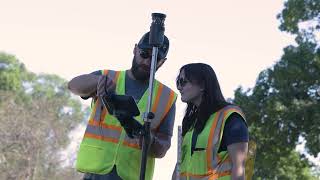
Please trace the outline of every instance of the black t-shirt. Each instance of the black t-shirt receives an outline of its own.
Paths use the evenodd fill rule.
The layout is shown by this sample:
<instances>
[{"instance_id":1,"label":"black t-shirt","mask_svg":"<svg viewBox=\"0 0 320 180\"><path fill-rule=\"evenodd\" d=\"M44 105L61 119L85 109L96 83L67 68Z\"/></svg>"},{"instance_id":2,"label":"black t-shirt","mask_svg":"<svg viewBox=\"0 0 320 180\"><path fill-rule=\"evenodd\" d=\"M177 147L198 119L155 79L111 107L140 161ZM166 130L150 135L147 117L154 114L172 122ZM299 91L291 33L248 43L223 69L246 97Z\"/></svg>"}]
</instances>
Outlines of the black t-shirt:
<instances>
[{"instance_id":1,"label":"black t-shirt","mask_svg":"<svg viewBox=\"0 0 320 180\"><path fill-rule=\"evenodd\" d=\"M243 118L237 113L234 113L230 115L227 120L224 129L222 139L218 152L225 151L227 150L227 146L236 143L243 142L247 142L249 141L249 137L248 128Z\"/></svg>"},{"instance_id":2,"label":"black t-shirt","mask_svg":"<svg viewBox=\"0 0 320 180\"><path fill-rule=\"evenodd\" d=\"M228 146L235 143L244 142L248 142L249 140L248 128L243 118L237 113L234 113L230 115L226 121L220 146L218 152L225 151L227 150L227 146ZM196 143L198 135L195 130L192 137L192 153L193 153Z\"/></svg>"}]
</instances>

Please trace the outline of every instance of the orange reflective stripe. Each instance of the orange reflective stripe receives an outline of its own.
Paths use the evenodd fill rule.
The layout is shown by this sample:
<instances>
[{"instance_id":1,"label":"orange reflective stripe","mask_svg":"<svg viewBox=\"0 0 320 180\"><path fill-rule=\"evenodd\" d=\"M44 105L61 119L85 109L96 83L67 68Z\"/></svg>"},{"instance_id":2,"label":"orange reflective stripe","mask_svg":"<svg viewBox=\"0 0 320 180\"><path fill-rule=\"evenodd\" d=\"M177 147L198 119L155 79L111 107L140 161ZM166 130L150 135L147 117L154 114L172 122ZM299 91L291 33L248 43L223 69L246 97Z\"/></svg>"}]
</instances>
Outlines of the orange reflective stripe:
<instances>
[{"instance_id":1,"label":"orange reflective stripe","mask_svg":"<svg viewBox=\"0 0 320 180\"><path fill-rule=\"evenodd\" d=\"M141 150L139 149L141 149L139 145L140 144L132 143L131 143L127 141L123 141L123 145L133 148Z\"/></svg>"},{"instance_id":2,"label":"orange reflective stripe","mask_svg":"<svg viewBox=\"0 0 320 180\"><path fill-rule=\"evenodd\" d=\"M229 116L234 112L239 114L244 117L244 116L240 108L236 106L228 106L221 110L221 114L218 120L218 124L215 131L217 131L213 134L213 138L214 144L216 141L220 141L213 147L213 151L215 155L213 158L213 164L211 164L211 168L215 168L216 165L220 164L219 173L222 171L226 171L231 169L231 164L232 164L231 160L229 156L225 157L221 157L218 151L221 141L223 130L224 125Z\"/></svg>"},{"instance_id":3,"label":"orange reflective stripe","mask_svg":"<svg viewBox=\"0 0 320 180\"><path fill-rule=\"evenodd\" d=\"M225 176L229 176L231 175L231 171L226 171L219 173L217 173L213 171L210 172L206 174L200 175L199 175L188 173L181 173L180 176L190 177L190 179L200 179L200 178L202 179L207 177L208 179L209 180L215 180L221 177Z\"/></svg>"},{"instance_id":4,"label":"orange reflective stripe","mask_svg":"<svg viewBox=\"0 0 320 180\"><path fill-rule=\"evenodd\" d=\"M225 171L223 172L222 172L218 174L214 174L208 178L210 179L208 180L215 180L221 177L226 176L230 176L231 175L231 171Z\"/></svg>"},{"instance_id":5,"label":"orange reflective stripe","mask_svg":"<svg viewBox=\"0 0 320 180\"><path fill-rule=\"evenodd\" d=\"M102 123L108 113L105 107L103 109L100 117L102 118L100 120Z\"/></svg>"},{"instance_id":6,"label":"orange reflective stripe","mask_svg":"<svg viewBox=\"0 0 320 180\"><path fill-rule=\"evenodd\" d=\"M104 123L100 123L91 119L92 120L89 120L88 124L94 126L101 126L102 128L115 130L118 131L122 131L122 127L112 125L108 125Z\"/></svg>"},{"instance_id":7,"label":"orange reflective stripe","mask_svg":"<svg viewBox=\"0 0 320 180\"><path fill-rule=\"evenodd\" d=\"M116 73L114 81L116 83L118 80L120 73L120 71L116 71Z\"/></svg>"},{"instance_id":8,"label":"orange reflective stripe","mask_svg":"<svg viewBox=\"0 0 320 180\"><path fill-rule=\"evenodd\" d=\"M171 90L170 93L168 102L165 108L165 110L162 116L159 124L157 128L156 129L158 130L161 124L164 120L165 118L165 114L166 116L171 107L175 98L174 99L175 95L174 97L174 91Z\"/></svg>"},{"instance_id":9,"label":"orange reflective stripe","mask_svg":"<svg viewBox=\"0 0 320 180\"><path fill-rule=\"evenodd\" d=\"M154 102L152 109L152 112L156 112L156 110L158 106L160 99L160 97L162 93L163 88L163 84L159 83L159 85L157 95Z\"/></svg>"},{"instance_id":10,"label":"orange reflective stripe","mask_svg":"<svg viewBox=\"0 0 320 180\"><path fill-rule=\"evenodd\" d=\"M210 134L209 133L208 143L206 151L207 157L207 169L209 172L211 168L212 170L211 164L212 166L212 154L211 150L213 141L213 136L215 132L218 121L218 119L220 115L220 113L222 112L218 111L215 116L214 118L213 127L211 127Z\"/></svg>"},{"instance_id":11,"label":"orange reflective stripe","mask_svg":"<svg viewBox=\"0 0 320 180\"><path fill-rule=\"evenodd\" d=\"M230 107L226 107L226 109L224 111L222 119L221 127L218 127L219 132L219 136L217 137L221 137L221 133L223 133L223 129L221 129L223 125L228 118L227 116L231 111L231 113L235 112L239 114L244 118L244 115L240 109L236 107L232 106ZM219 156L218 157L218 153L217 155L218 159L221 160ZM221 141L220 138L219 141Z\"/></svg>"},{"instance_id":12,"label":"orange reflective stripe","mask_svg":"<svg viewBox=\"0 0 320 180\"><path fill-rule=\"evenodd\" d=\"M231 113L235 112L240 114L241 116L242 114L242 113L240 109L236 106L228 106L220 110L220 116L217 121L217 124L215 128L215 132L211 138L211 134L210 136L210 141L214 143L215 145L215 147L210 147L214 149L213 150L214 157L210 158L212 164L210 164L210 168L216 168L216 165L218 165L218 163L223 163L219 165L221 166L225 166L225 168L229 167L227 166L231 161L229 158L225 159L223 159L219 156L218 151L222 136L224 123Z\"/></svg>"},{"instance_id":13,"label":"orange reflective stripe","mask_svg":"<svg viewBox=\"0 0 320 180\"><path fill-rule=\"evenodd\" d=\"M102 74L105 75L109 74L108 73L108 70L106 69L104 70L102 70Z\"/></svg>"},{"instance_id":14,"label":"orange reflective stripe","mask_svg":"<svg viewBox=\"0 0 320 180\"><path fill-rule=\"evenodd\" d=\"M84 137L87 138L95 139L104 141L109 142L118 143L118 141L120 140L116 139L105 137L102 136L89 133L85 133Z\"/></svg>"},{"instance_id":15,"label":"orange reflective stripe","mask_svg":"<svg viewBox=\"0 0 320 180\"><path fill-rule=\"evenodd\" d=\"M174 92L172 91L170 91L169 99L166 107L165 108L165 112L163 116L166 114L167 114L174 100ZM163 119L164 117L161 118Z\"/></svg>"},{"instance_id":16,"label":"orange reflective stripe","mask_svg":"<svg viewBox=\"0 0 320 180\"><path fill-rule=\"evenodd\" d=\"M103 71L104 75L108 75L106 74L111 73L109 74L114 82L117 83L118 77L119 79L120 71L104 70ZM108 112L105 107L104 107L100 117L101 118L100 121L104 121L106 116L108 113ZM114 73L115 73L114 77L112 77Z\"/></svg>"},{"instance_id":17,"label":"orange reflective stripe","mask_svg":"<svg viewBox=\"0 0 320 180\"><path fill-rule=\"evenodd\" d=\"M139 149L141 149L139 145L140 141L140 139L132 138L131 138L127 135L126 134L124 140L123 138L123 143L121 143L125 146L126 146L133 148L141 150Z\"/></svg>"},{"instance_id":18,"label":"orange reflective stripe","mask_svg":"<svg viewBox=\"0 0 320 180\"><path fill-rule=\"evenodd\" d=\"M196 178L202 178L207 177L213 175L211 173L200 175L193 174L185 172L183 173L181 173L180 176L184 176Z\"/></svg>"},{"instance_id":19,"label":"orange reflective stripe","mask_svg":"<svg viewBox=\"0 0 320 180\"><path fill-rule=\"evenodd\" d=\"M122 131L122 127L112 125L108 125L104 123L101 123L101 127L106 129L110 129L118 131Z\"/></svg>"},{"instance_id":20,"label":"orange reflective stripe","mask_svg":"<svg viewBox=\"0 0 320 180\"><path fill-rule=\"evenodd\" d=\"M102 70L102 74L104 75L108 75L110 71L111 77L113 72L114 74L115 72L115 75L112 80L116 83L119 77L121 71L116 71L110 70L104 69L106 70Z\"/></svg>"},{"instance_id":21,"label":"orange reflective stripe","mask_svg":"<svg viewBox=\"0 0 320 180\"><path fill-rule=\"evenodd\" d=\"M245 118L244 114L243 113L240 109L234 107L230 107L232 108L227 109L224 114L224 118L230 111L235 112L239 114L244 118Z\"/></svg>"}]
</instances>

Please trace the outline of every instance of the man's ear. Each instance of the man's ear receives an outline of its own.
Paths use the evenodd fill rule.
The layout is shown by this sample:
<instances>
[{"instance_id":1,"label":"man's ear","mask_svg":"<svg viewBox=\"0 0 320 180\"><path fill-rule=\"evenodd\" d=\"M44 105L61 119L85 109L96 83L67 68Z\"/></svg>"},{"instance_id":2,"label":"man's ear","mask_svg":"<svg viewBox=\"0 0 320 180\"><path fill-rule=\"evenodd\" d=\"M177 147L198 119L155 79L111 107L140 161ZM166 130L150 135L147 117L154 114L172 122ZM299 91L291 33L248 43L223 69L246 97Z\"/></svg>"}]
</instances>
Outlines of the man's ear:
<instances>
[{"instance_id":1,"label":"man's ear","mask_svg":"<svg viewBox=\"0 0 320 180\"><path fill-rule=\"evenodd\" d=\"M162 58L164 59L160 59L157 63L157 69L160 68L167 59L168 58Z\"/></svg>"},{"instance_id":2,"label":"man's ear","mask_svg":"<svg viewBox=\"0 0 320 180\"><path fill-rule=\"evenodd\" d=\"M135 44L133 51L134 56L135 55L135 51L136 53L138 46L137 48L137 44Z\"/></svg>"}]
</instances>

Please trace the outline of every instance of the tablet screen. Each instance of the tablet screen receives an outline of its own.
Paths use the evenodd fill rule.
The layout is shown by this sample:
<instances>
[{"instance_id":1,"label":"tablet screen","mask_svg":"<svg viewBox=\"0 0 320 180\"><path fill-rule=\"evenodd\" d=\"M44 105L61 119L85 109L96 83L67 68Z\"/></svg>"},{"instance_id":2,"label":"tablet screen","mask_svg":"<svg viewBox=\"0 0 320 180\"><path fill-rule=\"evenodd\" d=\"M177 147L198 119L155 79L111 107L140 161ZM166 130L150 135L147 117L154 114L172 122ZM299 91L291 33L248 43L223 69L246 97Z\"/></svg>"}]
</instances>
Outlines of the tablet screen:
<instances>
[{"instance_id":1,"label":"tablet screen","mask_svg":"<svg viewBox=\"0 0 320 180\"><path fill-rule=\"evenodd\" d=\"M140 112L134 99L132 96L124 95L120 95L112 94L101 98L102 100L103 105L107 108L108 112L113 115L126 112L128 116L132 117L140 115Z\"/></svg>"}]
</instances>

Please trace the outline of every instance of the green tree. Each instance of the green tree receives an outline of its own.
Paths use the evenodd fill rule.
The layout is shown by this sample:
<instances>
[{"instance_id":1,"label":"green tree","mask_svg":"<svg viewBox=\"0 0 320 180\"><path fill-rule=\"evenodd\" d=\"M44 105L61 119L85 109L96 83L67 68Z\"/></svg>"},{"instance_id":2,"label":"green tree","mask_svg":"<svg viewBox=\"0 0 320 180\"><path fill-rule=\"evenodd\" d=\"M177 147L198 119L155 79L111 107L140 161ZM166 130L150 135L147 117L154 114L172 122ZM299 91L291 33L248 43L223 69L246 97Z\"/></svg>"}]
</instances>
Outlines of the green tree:
<instances>
[{"instance_id":1,"label":"green tree","mask_svg":"<svg viewBox=\"0 0 320 180\"><path fill-rule=\"evenodd\" d=\"M284 54L279 63L275 66L274 71L275 87L281 89L286 89L282 86L285 86L284 82L287 80L287 84L291 84L292 87L288 88L286 92L282 92L282 96L290 95L294 95L294 106L291 106L296 113L291 115L302 120L299 125L302 127L300 134L303 137L307 140L306 147L309 153L315 156L320 152L320 135L320 126L317 125L316 119L320 117L319 111L320 81L320 32L320 1L316 0L289 0L284 3L285 7L278 17L281 23L280 30L288 32L296 36L297 46L289 46L284 50Z\"/></svg>"},{"instance_id":2,"label":"green tree","mask_svg":"<svg viewBox=\"0 0 320 180\"><path fill-rule=\"evenodd\" d=\"M16 91L20 90L22 84L21 83L23 75L26 71L24 65L25 64L19 63L19 62L14 56L0 52L0 90L7 90Z\"/></svg>"},{"instance_id":3,"label":"green tree","mask_svg":"<svg viewBox=\"0 0 320 180\"><path fill-rule=\"evenodd\" d=\"M280 28L280 30L288 32L294 34L298 34L302 32L308 30L311 34L315 34L318 30L319 32L320 25L319 27L320 16L319 18L320 10L320 2L317 0L287 0L284 4L284 8L280 14L278 16L279 21L280 19L281 24L279 28ZM304 22L309 22L314 20L316 24L302 28L301 26L299 27L300 24Z\"/></svg>"},{"instance_id":4,"label":"green tree","mask_svg":"<svg viewBox=\"0 0 320 180\"><path fill-rule=\"evenodd\" d=\"M316 157L320 151L320 127L318 121L320 118L320 94L316 92L320 90L320 55L319 42L320 14L320 1L316 0L287 0L284 5L284 9L278 16L281 23L280 30L288 32L296 37L296 45L290 45L284 49L284 53L278 62L272 67L261 72L254 87L248 90L243 90L241 87L236 90L234 102L242 107L247 116L249 127L250 137L256 141L258 145L256 158L254 179L318 179L310 173L311 163L302 155L295 151L300 136L306 140L306 151Z\"/></svg>"},{"instance_id":5,"label":"green tree","mask_svg":"<svg viewBox=\"0 0 320 180\"><path fill-rule=\"evenodd\" d=\"M55 75L42 74L38 75L27 71L21 63L13 56L2 53L0 54L2 66L0 82L1 86L0 95L0 172L0 179L80 179L80 174L75 172L71 167L62 167L62 160L60 157L60 153L69 143L68 135L85 117L84 111L79 101L74 99L66 88L66 81ZM2 79L2 75L6 77Z\"/></svg>"}]
</instances>

